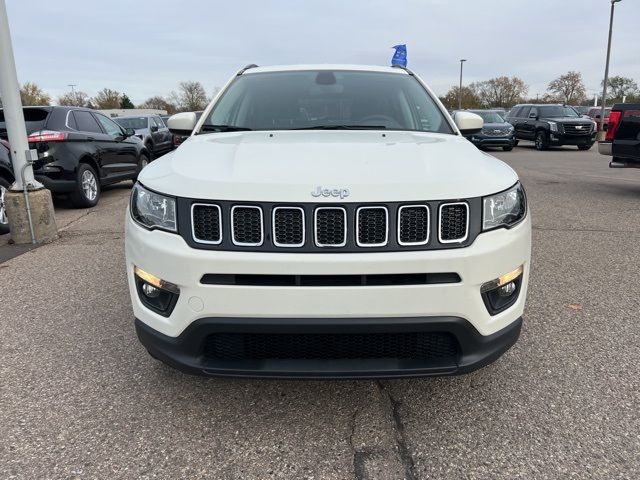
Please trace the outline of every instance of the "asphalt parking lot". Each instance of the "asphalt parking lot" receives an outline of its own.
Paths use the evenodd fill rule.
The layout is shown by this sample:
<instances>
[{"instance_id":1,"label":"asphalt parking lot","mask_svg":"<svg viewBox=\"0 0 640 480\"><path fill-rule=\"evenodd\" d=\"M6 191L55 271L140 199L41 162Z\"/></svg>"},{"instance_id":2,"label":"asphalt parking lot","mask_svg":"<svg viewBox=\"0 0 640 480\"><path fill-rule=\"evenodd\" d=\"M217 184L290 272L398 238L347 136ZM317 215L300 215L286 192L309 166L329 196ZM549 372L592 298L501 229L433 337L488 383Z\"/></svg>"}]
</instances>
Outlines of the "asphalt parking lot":
<instances>
[{"instance_id":1,"label":"asphalt parking lot","mask_svg":"<svg viewBox=\"0 0 640 480\"><path fill-rule=\"evenodd\" d=\"M472 374L459 377L381 381L278 381L211 379L186 376L155 362L136 341L124 270L123 219L130 183L106 190L99 207L79 212L57 204L58 222L63 229L59 240L0 263L0 439L0 478L168 478L263 479L267 478L364 479L475 479L638 478L640 474L640 327L637 322L640 309L638 260L640 256L640 171L608 169L608 158L567 147L543 153L525 144L511 152L493 151L517 170L525 184L533 216L533 266L524 329L520 340L500 361ZM0 239L0 250L7 259L10 246Z\"/></svg>"}]
</instances>

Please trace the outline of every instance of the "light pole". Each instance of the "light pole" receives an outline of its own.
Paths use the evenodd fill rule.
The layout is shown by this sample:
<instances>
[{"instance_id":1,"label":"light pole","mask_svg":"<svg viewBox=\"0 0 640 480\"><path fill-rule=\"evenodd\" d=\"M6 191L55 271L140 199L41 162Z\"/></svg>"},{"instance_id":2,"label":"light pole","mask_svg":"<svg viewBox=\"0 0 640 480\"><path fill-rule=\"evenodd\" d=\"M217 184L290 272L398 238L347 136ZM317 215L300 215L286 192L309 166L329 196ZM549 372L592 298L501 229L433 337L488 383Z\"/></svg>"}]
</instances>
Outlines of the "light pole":
<instances>
[{"instance_id":1,"label":"light pole","mask_svg":"<svg viewBox=\"0 0 640 480\"><path fill-rule=\"evenodd\" d=\"M458 102L458 109L461 110L462 108L462 81L463 67L463 63L467 60L465 59L460 59L460 77L459 81Z\"/></svg>"},{"instance_id":2,"label":"light pole","mask_svg":"<svg viewBox=\"0 0 640 480\"><path fill-rule=\"evenodd\" d=\"M601 108L600 125L600 132L604 133L604 127L605 111L606 101L607 87L609 71L610 53L611 49L612 33L613 21L615 6L615 4L622 0L611 0L611 5L610 18L607 50L606 61L603 85L602 102Z\"/></svg>"},{"instance_id":3,"label":"light pole","mask_svg":"<svg viewBox=\"0 0 640 480\"><path fill-rule=\"evenodd\" d=\"M74 91L74 87L78 84L68 84L69 87L71 87L71 92L73 95Z\"/></svg>"}]
</instances>

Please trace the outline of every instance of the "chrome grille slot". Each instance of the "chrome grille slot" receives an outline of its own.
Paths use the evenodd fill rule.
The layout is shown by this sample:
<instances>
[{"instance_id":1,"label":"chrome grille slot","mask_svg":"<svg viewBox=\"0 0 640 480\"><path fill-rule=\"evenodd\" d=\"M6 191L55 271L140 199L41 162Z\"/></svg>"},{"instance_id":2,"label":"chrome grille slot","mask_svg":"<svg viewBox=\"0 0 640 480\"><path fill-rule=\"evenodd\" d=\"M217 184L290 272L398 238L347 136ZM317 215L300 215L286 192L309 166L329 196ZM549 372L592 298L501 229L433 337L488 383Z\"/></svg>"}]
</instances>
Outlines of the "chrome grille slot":
<instances>
[{"instance_id":1,"label":"chrome grille slot","mask_svg":"<svg viewBox=\"0 0 640 480\"><path fill-rule=\"evenodd\" d=\"M446 203L439 206L439 239L440 243L460 243L466 240L468 236L469 217L468 212L468 204L464 202L457 202L453 203Z\"/></svg>"},{"instance_id":2,"label":"chrome grille slot","mask_svg":"<svg viewBox=\"0 0 640 480\"><path fill-rule=\"evenodd\" d=\"M374 247L387 245L388 239L388 210L384 207L361 207L357 209L356 232L357 245L364 247Z\"/></svg>"},{"instance_id":3,"label":"chrome grille slot","mask_svg":"<svg viewBox=\"0 0 640 480\"><path fill-rule=\"evenodd\" d=\"M250 206L243 205L232 207L231 211L232 221L232 239L234 244L240 246L260 246L263 242L263 221L262 208L255 206Z\"/></svg>"},{"instance_id":4,"label":"chrome grille slot","mask_svg":"<svg viewBox=\"0 0 640 480\"><path fill-rule=\"evenodd\" d=\"M273 229L273 240L275 246L282 247L299 247L303 246L305 242L304 217L304 210L300 207L275 207L273 210L273 217L272 221Z\"/></svg>"},{"instance_id":5,"label":"chrome grille slot","mask_svg":"<svg viewBox=\"0 0 640 480\"><path fill-rule=\"evenodd\" d=\"M408 205L399 207L398 234L398 243L403 246L420 245L424 245L428 243L430 230L430 213L428 205Z\"/></svg>"},{"instance_id":6,"label":"chrome grille slot","mask_svg":"<svg viewBox=\"0 0 640 480\"><path fill-rule=\"evenodd\" d=\"M314 217L315 233L315 244L319 247L342 247L346 245L347 241L347 229L346 210L341 207L318 207L315 211Z\"/></svg>"},{"instance_id":7,"label":"chrome grille slot","mask_svg":"<svg viewBox=\"0 0 640 480\"><path fill-rule=\"evenodd\" d=\"M196 203L191 206L192 228L192 236L195 242L206 244L220 244L222 240L222 219L221 210L218 205Z\"/></svg>"},{"instance_id":8,"label":"chrome grille slot","mask_svg":"<svg viewBox=\"0 0 640 480\"><path fill-rule=\"evenodd\" d=\"M590 134L592 130L592 124L572 123L564 123L563 125L565 133L571 135L586 135Z\"/></svg>"}]
</instances>

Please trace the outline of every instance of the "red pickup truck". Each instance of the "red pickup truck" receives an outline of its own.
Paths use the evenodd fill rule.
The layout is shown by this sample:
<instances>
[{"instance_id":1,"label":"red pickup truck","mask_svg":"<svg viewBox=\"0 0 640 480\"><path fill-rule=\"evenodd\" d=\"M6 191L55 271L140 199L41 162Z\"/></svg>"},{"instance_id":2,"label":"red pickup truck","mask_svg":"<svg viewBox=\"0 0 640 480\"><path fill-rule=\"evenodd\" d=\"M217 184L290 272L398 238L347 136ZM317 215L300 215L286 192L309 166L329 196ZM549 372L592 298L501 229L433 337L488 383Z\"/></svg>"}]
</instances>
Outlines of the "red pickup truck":
<instances>
[{"instance_id":1,"label":"red pickup truck","mask_svg":"<svg viewBox=\"0 0 640 480\"><path fill-rule=\"evenodd\" d=\"M599 153L613 157L608 165L612 168L640 168L640 104L625 103L614 105L609 116L605 141L599 143L598 146Z\"/></svg>"}]
</instances>

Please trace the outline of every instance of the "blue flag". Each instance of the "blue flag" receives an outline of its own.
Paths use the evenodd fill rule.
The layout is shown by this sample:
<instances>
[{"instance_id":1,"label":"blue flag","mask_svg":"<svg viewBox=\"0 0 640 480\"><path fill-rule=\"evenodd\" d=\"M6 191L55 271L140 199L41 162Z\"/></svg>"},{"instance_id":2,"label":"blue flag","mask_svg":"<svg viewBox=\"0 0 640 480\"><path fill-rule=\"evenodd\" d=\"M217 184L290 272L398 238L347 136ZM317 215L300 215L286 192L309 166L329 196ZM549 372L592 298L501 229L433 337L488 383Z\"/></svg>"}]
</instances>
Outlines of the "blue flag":
<instances>
[{"instance_id":1,"label":"blue flag","mask_svg":"<svg viewBox=\"0 0 640 480\"><path fill-rule=\"evenodd\" d=\"M391 47L395 49L395 52L392 58L391 64L400 66L405 67L407 66L407 49L405 44L402 44Z\"/></svg>"}]
</instances>

